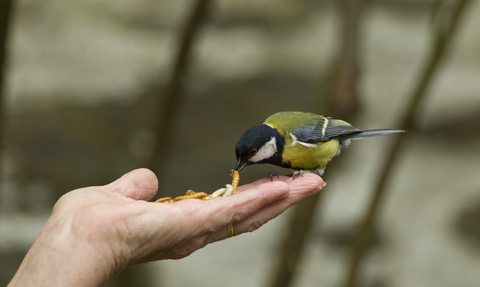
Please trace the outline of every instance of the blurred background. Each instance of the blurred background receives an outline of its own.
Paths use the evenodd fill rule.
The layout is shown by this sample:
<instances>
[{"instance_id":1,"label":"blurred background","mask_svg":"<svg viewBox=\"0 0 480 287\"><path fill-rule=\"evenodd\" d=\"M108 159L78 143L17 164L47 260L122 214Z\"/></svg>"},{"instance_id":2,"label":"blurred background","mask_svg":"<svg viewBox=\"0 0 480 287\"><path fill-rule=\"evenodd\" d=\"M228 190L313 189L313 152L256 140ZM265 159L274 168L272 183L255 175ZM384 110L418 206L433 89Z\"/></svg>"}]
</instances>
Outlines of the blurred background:
<instances>
[{"instance_id":1,"label":"blurred background","mask_svg":"<svg viewBox=\"0 0 480 287\"><path fill-rule=\"evenodd\" d=\"M276 111L299 110L344 118L360 129L407 128L410 132L404 137L390 136L355 142L327 167L325 178L329 185L319 195L305 200L255 232L210 245L181 260L170 260L129 267L109 281L106 286L370 286L375 287L448 286L478 286L480 279L480 36L480 5L479 1L391 0L372 1L272 0L80 0L13 0L2 2L1 13L6 39L0 54L3 59L1 124L0 241L0 285L8 284L24 256L45 223L57 198L72 189L109 183L134 168L149 167L155 171L160 182L158 197L184 194L187 189L209 193L231 182L230 170L235 164L234 145L246 129L259 124ZM253 166L241 171L241 184L266 176L269 172L290 173L274 166Z\"/></svg>"}]
</instances>

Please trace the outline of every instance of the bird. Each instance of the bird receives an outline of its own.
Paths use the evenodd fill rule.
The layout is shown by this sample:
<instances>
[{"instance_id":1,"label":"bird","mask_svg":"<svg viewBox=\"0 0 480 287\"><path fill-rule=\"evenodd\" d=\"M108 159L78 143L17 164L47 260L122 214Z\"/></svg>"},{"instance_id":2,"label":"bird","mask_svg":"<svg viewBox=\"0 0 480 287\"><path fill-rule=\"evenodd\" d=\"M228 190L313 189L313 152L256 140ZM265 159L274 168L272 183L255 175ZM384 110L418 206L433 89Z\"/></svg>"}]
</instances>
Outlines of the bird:
<instances>
[{"instance_id":1,"label":"bird","mask_svg":"<svg viewBox=\"0 0 480 287\"><path fill-rule=\"evenodd\" d=\"M239 171L249 165L258 164L270 164L293 170L293 177L299 174L303 176L304 173L315 173L322 176L327 165L332 159L339 155L342 149L348 147L351 141L370 137L393 134L402 133L407 131L390 129L361 130L342 120L306 112L296 111L286 111L276 113L268 117L263 124L255 126L247 130L236 143L235 150L237 160L234 171Z\"/></svg>"}]
</instances>

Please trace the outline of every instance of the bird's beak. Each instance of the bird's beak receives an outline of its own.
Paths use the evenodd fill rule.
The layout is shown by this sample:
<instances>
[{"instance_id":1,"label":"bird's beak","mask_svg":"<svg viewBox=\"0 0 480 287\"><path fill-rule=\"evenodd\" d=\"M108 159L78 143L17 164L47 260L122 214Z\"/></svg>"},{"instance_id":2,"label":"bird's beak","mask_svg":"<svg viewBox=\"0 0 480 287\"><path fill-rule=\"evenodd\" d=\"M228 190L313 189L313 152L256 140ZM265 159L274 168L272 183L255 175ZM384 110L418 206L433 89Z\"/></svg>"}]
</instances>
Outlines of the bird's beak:
<instances>
[{"instance_id":1,"label":"bird's beak","mask_svg":"<svg viewBox=\"0 0 480 287\"><path fill-rule=\"evenodd\" d=\"M239 159L238 160L234 169L234 171L239 171L243 169L243 168L249 164L249 161L242 160L241 158Z\"/></svg>"}]
</instances>

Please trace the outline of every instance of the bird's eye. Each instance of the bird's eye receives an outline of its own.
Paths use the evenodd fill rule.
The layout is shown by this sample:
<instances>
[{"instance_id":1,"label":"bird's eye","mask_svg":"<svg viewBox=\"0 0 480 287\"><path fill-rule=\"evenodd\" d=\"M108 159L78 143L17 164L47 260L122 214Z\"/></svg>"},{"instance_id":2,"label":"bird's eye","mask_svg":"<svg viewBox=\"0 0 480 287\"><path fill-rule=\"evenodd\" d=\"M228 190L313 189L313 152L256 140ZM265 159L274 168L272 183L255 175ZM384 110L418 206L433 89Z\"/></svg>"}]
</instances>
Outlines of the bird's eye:
<instances>
[{"instance_id":1,"label":"bird's eye","mask_svg":"<svg viewBox=\"0 0 480 287\"><path fill-rule=\"evenodd\" d=\"M255 148L252 149L248 152L249 156L253 156L257 153L257 149Z\"/></svg>"}]
</instances>

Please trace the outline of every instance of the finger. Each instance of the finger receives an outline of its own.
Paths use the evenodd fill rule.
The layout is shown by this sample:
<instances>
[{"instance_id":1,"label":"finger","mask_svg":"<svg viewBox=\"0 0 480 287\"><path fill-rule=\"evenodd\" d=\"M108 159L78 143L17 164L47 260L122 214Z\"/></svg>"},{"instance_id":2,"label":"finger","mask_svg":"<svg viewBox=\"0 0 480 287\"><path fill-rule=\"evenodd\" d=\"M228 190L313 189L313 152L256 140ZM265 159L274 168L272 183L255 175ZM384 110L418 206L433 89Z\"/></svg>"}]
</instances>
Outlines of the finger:
<instances>
[{"instance_id":1,"label":"finger","mask_svg":"<svg viewBox=\"0 0 480 287\"><path fill-rule=\"evenodd\" d=\"M279 200L263 208L258 212L246 219L238 223L237 224L237 229L239 233L248 232L252 232L254 231L270 220L278 216L291 206L297 203L301 200L318 192L323 188L323 180L318 176L314 175L310 175L299 182L295 180L289 182L291 190L290 196L287 198Z\"/></svg>"},{"instance_id":2,"label":"finger","mask_svg":"<svg viewBox=\"0 0 480 287\"><path fill-rule=\"evenodd\" d=\"M322 189L323 181L319 176L312 174L308 174L303 177L288 181L288 185L290 186L290 196L282 198L262 208L258 211L244 219L237 222L233 222L234 235L238 235L247 232L252 232L257 229L270 220L282 213L288 208L302 199L316 193ZM227 238L227 224L224 228L212 234L210 238L211 242L221 240Z\"/></svg>"},{"instance_id":3,"label":"finger","mask_svg":"<svg viewBox=\"0 0 480 287\"><path fill-rule=\"evenodd\" d=\"M290 186L292 193L299 193L300 195L304 195L308 196L312 195L316 193L323 188L325 183L321 177L316 174L312 173L308 173L303 175L303 177L297 177L296 179L290 178L285 182Z\"/></svg>"},{"instance_id":4,"label":"finger","mask_svg":"<svg viewBox=\"0 0 480 287\"><path fill-rule=\"evenodd\" d=\"M213 233L223 228L232 222L237 222L247 218L264 207L267 206L281 198L287 197L290 191L289 185L283 182L270 182L229 197L219 198L206 202L205 203L205 207L201 210L192 210L192 216L198 217L199 212L203 212L204 213L202 217L204 219L201 223L202 229L197 226L198 234Z\"/></svg>"},{"instance_id":5,"label":"finger","mask_svg":"<svg viewBox=\"0 0 480 287\"><path fill-rule=\"evenodd\" d=\"M143 168L132 171L124 175L115 181L105 186L106 188L116 192L120 193L129 198L137 200L149 200L154 197L157 192L158 186L158 181L154 173L148 169Z\"/></svg>"},{"instance_id":6,"label":"finger","mask_svg":"<svg viewBox=\"0 0 480 287\"><path fill-rule=\"evenodd\" d=\"M241 190L246 190L254 188L262 184L269 183L275 181L282 181L284 182L291 178L290 177L282 175L278 176L280 177L274 176L272 179L268 178L263 178L256 181L255 182L246 184L239 187L238 190L243 191Z\"/></svg>"}]
</instances>

